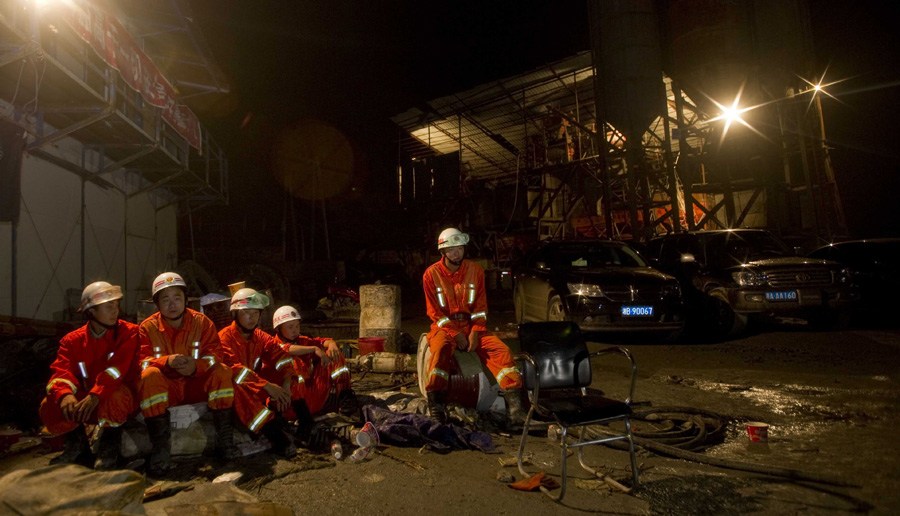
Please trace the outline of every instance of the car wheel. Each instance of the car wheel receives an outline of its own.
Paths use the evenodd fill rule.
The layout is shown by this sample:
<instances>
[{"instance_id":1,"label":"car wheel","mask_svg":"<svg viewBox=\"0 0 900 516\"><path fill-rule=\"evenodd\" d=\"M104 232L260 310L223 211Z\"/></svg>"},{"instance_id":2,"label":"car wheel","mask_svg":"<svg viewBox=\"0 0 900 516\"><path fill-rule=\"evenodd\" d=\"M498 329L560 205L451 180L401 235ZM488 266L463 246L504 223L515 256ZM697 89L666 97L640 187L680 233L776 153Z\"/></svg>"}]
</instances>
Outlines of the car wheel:
<instances>
[{"instance_id":1,"label":"car wheel","mask_svg":"<svg viewBox=\"0 0 900 516\"><path fill-rule=\"evenodd\" d=\"M722 339L739 334L746 327L747 321L747 317L743 315L735 313L728 301L724 293L714 291L710 293L710 309L708 315L710 319L709 328L714 339Z\"/></svg>"},{"instance_id":2,"label":"car wheel","mask_svg":"<svg viewBox=\"0 0 900 516\"><path fill-rule=\"evenodd\" d=\"M566 321L566 315L560 296L556 295L552 295L548 301L547 312L547 321Z\"/></svg>"}]
</instances>

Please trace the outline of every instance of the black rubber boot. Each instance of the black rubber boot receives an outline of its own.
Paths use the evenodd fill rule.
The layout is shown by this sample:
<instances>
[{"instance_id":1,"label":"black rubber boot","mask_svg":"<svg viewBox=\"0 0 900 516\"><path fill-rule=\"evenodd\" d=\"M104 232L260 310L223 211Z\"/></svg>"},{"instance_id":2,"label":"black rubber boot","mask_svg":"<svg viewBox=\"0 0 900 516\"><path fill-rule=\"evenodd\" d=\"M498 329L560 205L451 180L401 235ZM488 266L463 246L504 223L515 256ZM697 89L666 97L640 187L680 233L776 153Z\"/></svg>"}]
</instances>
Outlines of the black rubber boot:
<instances>
[{"instance_id":1,"label":"black rubber boot","mask_svg":"<svg viewBox=\"0 0 900 516\"><path fill-rule=\"evenodd\" d=\"M526 414L524 395L524 391L520 389L513 390L504 392L504 397L506 405L507 423L510 430L521 430L524 425Z\"/></svg>"},{"instance_id":2,"label":"black rubber boot","mask_svg":"<svg viewBox=\"0 0 900 516\"><path fill-rule=\"evenodd\" d=\"M297 427L295 436L301 445L309 448L312 431L315 423L306 403L304 400L296 400L291 403L297 419Z\"/></svg>"},{"instance_id":3,"label":"black rubber boot","mask_svg":"<svg viewBox=\"0 0 900 516\"><path fill-rule=\"evenodd\" d=\"M171 430L170 413L167 411L160 416L146 417L145 422L152 447L148 463L147 472L152 476L162 476L172 469L171 458Z\"/></svg>"},{"instance_id":4,"label":"black rubber boot","mask_svg":"<svg viewBox=\"0 0 900 516\"><path fill-rule=\"evenodd\" d=\"M442 391L429 391L427 394L427 403L428 415L442 424L448 423L449 418L445 402L446 393Z\"/></svg>"},{"instance_id":5,"label":"black rubber boot","mask_svg":"<svg viewBox=\"0 0 900 516\"><path fill-rule=\"evenodd\" d=\"M83 426L78 426L77 428L69 432L65 436L64 452L48 461L50 465L61 464L79 464L88 467L92 465L93 460L88 439Z\"/></svg>"},{"instance_id":6,"label":"black rubber boot","mask_svg":"<svg viewBox=\"0 0 900 516\"><path fill-rule=\"evenodd\" d=\"M96 459L94 465L94 470L111 470L117 467L120 455L122 430L121 427L103 427L98 443L98 449Z\"/></svg>"},{"instance_id":7,"label":"black rubber boot","mask_svg":"<svg viewBox=\"0 0 900 516\"><path fill-rule=\"evenodd\" d=\"M216 436L215 454L224 459L233 459L243 456L234 443L234 437L232 421L233 409L229 408L226 409L212 410L214 424Z\"/></svg>"},{"instance_id":8,"label":"black rubber boot","mask_svg":"<svg viewBox=\"0 0 900 516\"><path fill-rule=\"evenodd\" d=\"M343 391L342 391L338 397L338 412L345 416L357 418L361 417L360 408L356 395L352 389L348 389Z\"/></svg>"},{"instance_id":9,"label":"black rubber boot","mask_svg":"<svg viewBox=\"0 0 900 516\"><path fill-rule=\"evenodd\" d=\"M293 441L293 437L290 433L288 424L281 414L276 413L274 418L263 427L262 432L272 444L272 452L287 458L291 458L296 455L297 449Z\"/></svg>"}]
</instances>

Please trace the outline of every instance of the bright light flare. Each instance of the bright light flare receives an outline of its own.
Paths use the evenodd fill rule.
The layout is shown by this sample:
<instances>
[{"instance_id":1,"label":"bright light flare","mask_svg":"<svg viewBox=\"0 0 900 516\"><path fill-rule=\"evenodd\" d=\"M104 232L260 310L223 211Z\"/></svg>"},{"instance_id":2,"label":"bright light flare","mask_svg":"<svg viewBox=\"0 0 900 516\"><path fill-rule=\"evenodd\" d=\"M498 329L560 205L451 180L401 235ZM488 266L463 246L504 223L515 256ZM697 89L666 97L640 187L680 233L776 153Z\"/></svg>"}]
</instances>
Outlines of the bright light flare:
<instances>
[{"instance_id":1,"label":"bright light flare","mask_svg":"<svg viewBox=\"0 0 900 516\"><path fill-rule=\"evenodd\" d=\"M715 122L720 120L724 120L724 126L719 143L721 144L733 123L738 123L746 127L761 137L766 138L763 134L750 125L742 116L745 113L760 106L740 107L740 99L743 92L743 85L742 85L731 105L727 106L720 103L713 99L710 99L720 111L719 115L710 119L710 123Z\"/></svg>"}]
</instances>

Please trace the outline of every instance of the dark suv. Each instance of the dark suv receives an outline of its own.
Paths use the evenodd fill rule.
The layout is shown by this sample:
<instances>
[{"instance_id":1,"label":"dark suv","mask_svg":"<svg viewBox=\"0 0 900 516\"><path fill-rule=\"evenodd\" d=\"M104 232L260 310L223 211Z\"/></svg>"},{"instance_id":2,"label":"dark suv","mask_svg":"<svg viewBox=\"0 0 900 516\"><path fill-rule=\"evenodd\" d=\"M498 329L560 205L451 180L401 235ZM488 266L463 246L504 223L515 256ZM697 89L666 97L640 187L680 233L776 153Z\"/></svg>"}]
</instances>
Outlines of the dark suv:
<instances>
[{"instance_id":1,"label":"dark suv","mask_svg":"<svg viewBox=\"0 0 900 516\"><path fill-rule=\"evenodd\" d=\"M847 270L837 262L796 256L792 250L773 234L765 230L749 229L735 229L678 233L655 238L647 244L646 253L656 267L678 278L682 285L688 309L689 325L720 338L740 332L751 317L801 317L816 325L826 325L844 320L850 306L858 297Z\"/></svg>"}]
</instances>

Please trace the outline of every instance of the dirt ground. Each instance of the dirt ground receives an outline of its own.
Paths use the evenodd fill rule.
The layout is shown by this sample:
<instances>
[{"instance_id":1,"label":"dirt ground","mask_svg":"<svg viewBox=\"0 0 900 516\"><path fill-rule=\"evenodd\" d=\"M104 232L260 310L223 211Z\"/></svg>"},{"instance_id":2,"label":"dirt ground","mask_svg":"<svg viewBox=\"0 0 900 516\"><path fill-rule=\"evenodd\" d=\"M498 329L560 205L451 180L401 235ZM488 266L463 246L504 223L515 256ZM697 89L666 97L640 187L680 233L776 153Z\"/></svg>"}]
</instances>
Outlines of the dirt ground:
<instances>
[{"instance_id":1,"label":"dirt ground","mask_svg":"<svg viewBox=\"0 0 900 516\"><path fill-rule=\"evenodd\" d=\"M647 514L752 513L847 513L900 514L900 464L895 430L900 427L900 330L849 330L838 332L811 332L802 327L781 326L736 340L713 344L654 344L635 339L611 343L630 348L639 366L636 398L638 411L677 407L720 415L725 427L724 438L696 454L701 460L752 464L766 471L780 468L816 481L744 471L638 450L641 485L630 494L619 492L581 470L574 456L569 459L570 480L564 503L557 504L538 492L515 491L497 479L506 472L521 480L518 469L501 465L501 460L515 456L519 436L492 433L497 452L461 451L440 454L415 448L384 446L360 464L303 451L290 461L263 453L229 464L183 462L184 479L200 483L230 470L245 473L236 484L261 500L282 503L298 513L376 515L428 510L432 514L568 514L587 513ZM595 445L587 453L588 461L622 482L629 481L627 452ZM530 470L543 470L558 480L560 458L539 430L529 440ZM626 369L611 358L595 364L594 385L614 396L626 392ZM0 472L46 465L52 454L40 447L2 458ZM360 391L395 389L410 377L369 374L355 386ZM768 445L750 445L745 432L746 421L762 421L770 424ZM424 327L423 319L404 319L404 331L416 336ZM507 321L498 323L512 348L518 346ZM652 431L654 422L636 421L636 431ZM611 344L592 343L592 349Z\"/></svg>"}]
</instances>

